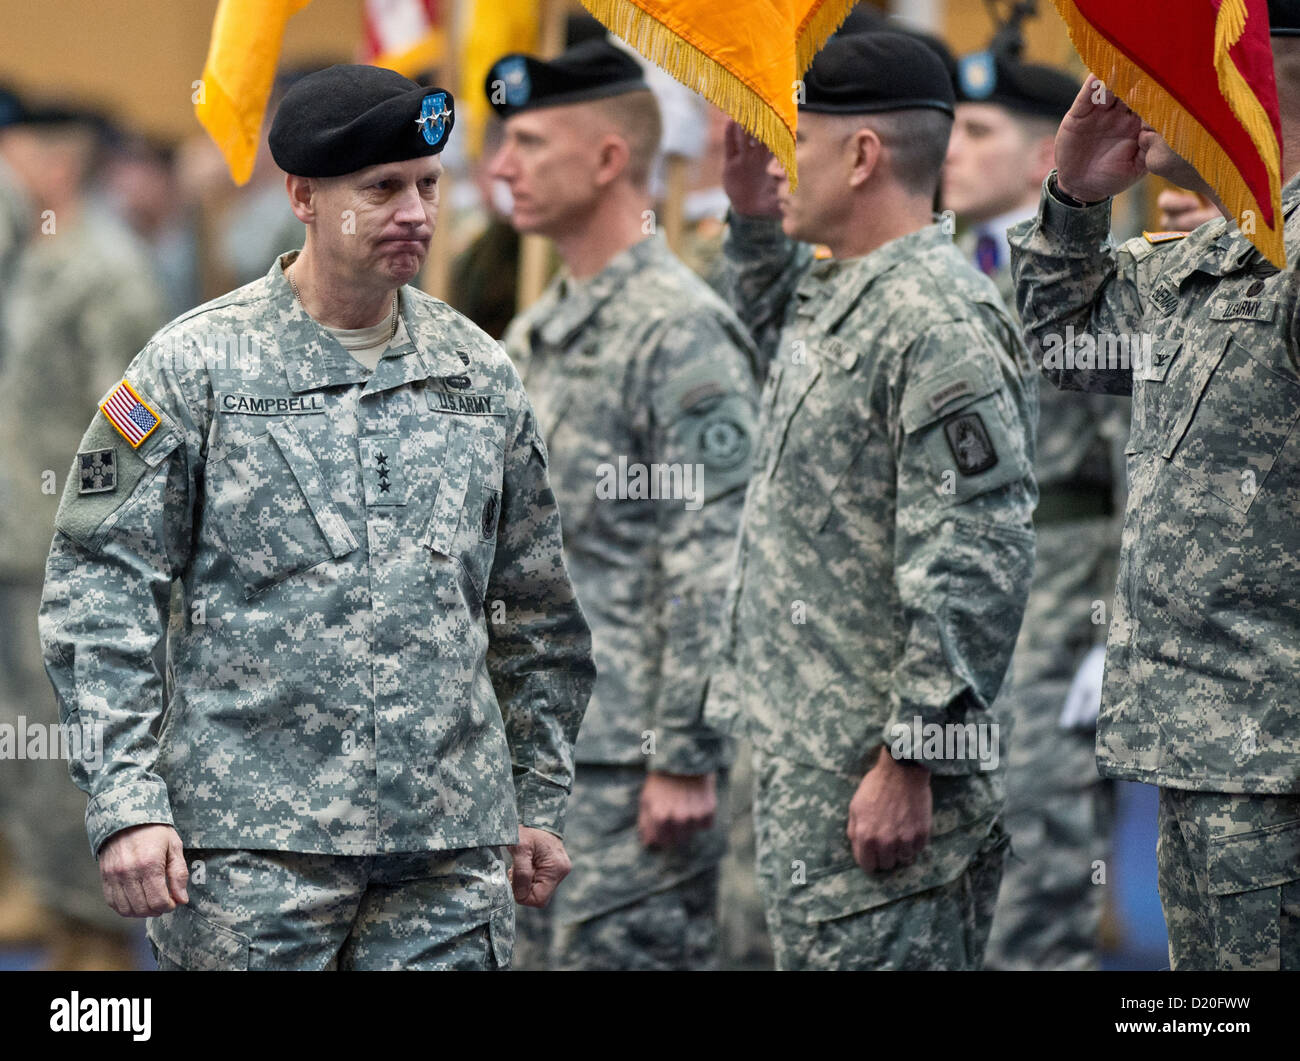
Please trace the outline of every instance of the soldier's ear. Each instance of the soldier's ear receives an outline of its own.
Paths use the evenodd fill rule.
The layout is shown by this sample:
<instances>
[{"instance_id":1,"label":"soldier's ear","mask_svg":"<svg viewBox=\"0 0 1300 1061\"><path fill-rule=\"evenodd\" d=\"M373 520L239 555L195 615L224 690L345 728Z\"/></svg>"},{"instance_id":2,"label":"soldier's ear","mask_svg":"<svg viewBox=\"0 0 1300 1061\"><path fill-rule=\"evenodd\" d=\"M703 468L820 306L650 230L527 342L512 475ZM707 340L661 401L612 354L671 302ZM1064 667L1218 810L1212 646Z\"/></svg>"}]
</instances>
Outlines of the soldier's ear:
<instances>
[{"instance_id":1,"label":"soldier's ear","mask_svg":"<svg viewBox=\"0 0 1300 1061\"><path fill-rule=\"evenodd\" d=\"M874 176L880 168L883 146L880 136L875 130L868 127L863 127L854 132L850 140L852 153L850 177L850 187L857 188L864 184Z\"/></svg>"},{"instance_id":2,"label":"soldier's ear","mask_svg":"<svg viewBox=\"0 0 1300 1061\"><path fill-rule=\"evenodd\" d=\"M597 165L594 176L597 186L603 186L612 182L627 170L630 161L631 151L625 138L612 132L604 135L600 140L597 157Z\"/></svg>"},{"instance_id":3,"label":"soldier's ear","mask_svg":"<svg viewBox=\"0 0 1300 1061\"><path fill-rule=\"evenodd\" d=\"M290 174L286 176L286 188L291 207L296 217L306 225L314 221L317 214L315 198L317 183L313 179Z\"/></svg>"}]
</instances>

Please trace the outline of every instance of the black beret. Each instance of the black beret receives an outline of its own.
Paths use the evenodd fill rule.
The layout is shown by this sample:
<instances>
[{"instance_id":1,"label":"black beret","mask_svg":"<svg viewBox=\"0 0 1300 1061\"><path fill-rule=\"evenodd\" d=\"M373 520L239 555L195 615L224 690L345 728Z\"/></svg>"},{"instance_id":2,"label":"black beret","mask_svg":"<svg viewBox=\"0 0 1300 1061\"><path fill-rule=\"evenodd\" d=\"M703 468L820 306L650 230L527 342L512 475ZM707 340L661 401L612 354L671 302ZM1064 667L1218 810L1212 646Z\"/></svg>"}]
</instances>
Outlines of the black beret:
<instances>
[{"instance_id":1,"label":"black beret","mask_svg":"<svg viewBox=\"0 0 1300 1061\"><path fill-rule=\"evenodd\" d=\"M485 81L485 92L491 105L500 117L505 118L529 110L614 96L649 89L640 64L627 52L604 39L583 41L569 48L552 60L546 61L521 53L511 53L497 60L490 68Z\"/></svg>"},{"instance_id":2,"label":"black beret","mask_svg":"<svg viewBox=\"0 0 1300 1061\"><path fill-rule=\"evenodd\" d=\"M19 122L24 114L25 109L20 97L5 86L0 86L0 128Z\"/></svg>"},{"instance_id":3,"label":"black beret","mask_svg":"<svg viewBox=\"0 0 1300 1061\"><path fill-rule=\"evenodd\" d=\"M452 94L446 90L424 87L391 70L373 66L339 64L302 77L287 90L279 106L268 137L273 159L285 172L303 177L332 177L354 172L377 164L401 161L440 153L454 124Z\"/></svg>"},{"instance_id":4,"label":"black beret","mask_svg":"<svg viewBox=\"0 0 1300 1061\"><path fill-rule=\"evenodd\" d=\"M930 47L912 35L890 32L871 32L833 36L816 56L804 77L804 98L799 106L809 112L855 114L915 108L931 108L953 114L955 97L951 77L939 55Z\"/></svg>"},{"instance_id":5,"label":"black beret","mask_svg":"<svg viewBox=\"0 0 1300 1061\"><path fill-rule=\"evenodd\" d=\"M1071 107L1082 82L1053 67L1022 62L986 51L963 56L958 66L958 97L960 101L996 104L1016 113L1060 121Z\"/></svg>"},{"instance_id":6,"label":"black beret","mask_svg":"<svg viewBox=\"0 0 1300 1061\"><path fill-rule=\"evenodd\" d=\"M1268 0L1268 10L1271 36L1295 36L1300 35L1300 0Z\"/></svg>"}]
</instances>

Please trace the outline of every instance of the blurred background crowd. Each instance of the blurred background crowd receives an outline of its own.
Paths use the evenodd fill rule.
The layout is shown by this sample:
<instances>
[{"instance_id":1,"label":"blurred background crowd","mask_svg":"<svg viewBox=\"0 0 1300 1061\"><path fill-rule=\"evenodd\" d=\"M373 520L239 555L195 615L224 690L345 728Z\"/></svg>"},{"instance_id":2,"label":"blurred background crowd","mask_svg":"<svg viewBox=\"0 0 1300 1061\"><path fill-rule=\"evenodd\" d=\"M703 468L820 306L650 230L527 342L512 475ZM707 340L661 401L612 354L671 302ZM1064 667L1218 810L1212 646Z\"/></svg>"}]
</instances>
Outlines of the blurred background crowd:
<instances>
[{"instance_id":1,"label":"blurred background crowd","mask_svg":"<svg viewBox=\"0 0 1300 1061\"><path fill-rule=\"evenodd\" d=\"M73 451L89 411L158 326L198 304L263 275L277 254L301 246L303 228L288 208L283 179L263 141L250 182L236 187L219 152L194 118L193 103L217 0L132 0L111 5L82 0L35 6L0 0L6 43L0 58L0 459L6 471L0 581L0 655L4 670L4 722L30 714L31 689L49 690L35 646L35 609L57 496L25 454ZM0 760L0 968L126 968L150 965L138 925L125 924L99 900L82 818L86 800L69 782L63 761ZM415 79L456 92L459 118L447 151L438 230L420 286L459 309L495 337L540 291L554 265L546 245L518 237L509 224L508 194L488 177L486 164L500 138L499 123L465 93L475 20L491 20L512 6L450 0L424 6L433 19ZM656 220L672 246L707 279L715 275L728 201L721 186L725 116L663 75L654 81L666 121ZM1154 794L1138 785L1116 790L1100 950L1103 966L1153 968L1165 963L1163 925L1155 889ZM1024 58L1084 76L1052 4L1018 5L967 0L862 0L855 19L895 18L944 42L957 57L989 46L1000 18L1017 6L1038 9L1024 23ZM306 72L376 52L364 0L315 0L291 21L264 129L284 91ZM520 48L544 54L605 30L574 2L526 3L533 38ZM1116 236L1123 238L1144 228L1177 227L1183 203L1151 179L1116 206ZM763 967L762 925L723 897L724 967ZM738 879L746 874L742 848L728 871ZM736 818L745 815L743 786L736 784Z\"/></svg>"}]
</instances>

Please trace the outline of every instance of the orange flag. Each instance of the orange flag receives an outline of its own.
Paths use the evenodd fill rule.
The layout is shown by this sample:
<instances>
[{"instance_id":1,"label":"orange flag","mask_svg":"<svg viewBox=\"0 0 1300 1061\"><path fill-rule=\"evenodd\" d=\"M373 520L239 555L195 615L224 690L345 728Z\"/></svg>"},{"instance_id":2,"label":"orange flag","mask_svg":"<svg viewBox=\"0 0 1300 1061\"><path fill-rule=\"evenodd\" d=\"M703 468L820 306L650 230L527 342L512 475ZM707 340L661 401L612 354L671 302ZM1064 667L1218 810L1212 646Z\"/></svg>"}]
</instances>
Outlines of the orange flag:
<instances>
[{"instance_id":1,"label":"orange flag","mask_svg":"<svg viewBox=\"0 0 1300 1061\"><path fill-rule=\"evenodd\" d=\"M201 81L194 88L195 114L222 152L235 183L242 185L250 178L258 147L261 126L277 67L285 25L293 14L305 7L311 0L221 0L214 21L210 45Z\"/></svg>"},{"instance_id":2,"label":"orange flag","mask_svg":"<svg viewBox=\"0 0 1300 1061\"><path fill-rule=\"evenodd\" d=\"M1266 0L1054 0L1087 67L1195 168L1213 188L1245 234L1270 261L1285 267L1281 202L1281 137Z\"/></svg>"},{"instance_id":3,"label":"orange flag","mask_svg":"<svg viewBox=\"0 0 1300 1061\"><path fill-rule=\"evenodd\" d=\"M797 105L802 88L799 81L819 49L850 13L856 0L662 0L582 0L583 5L606 27L682 83L722 109L772 150L795 185L794 135L797 124Z\"/></svg>"}]
</instances>

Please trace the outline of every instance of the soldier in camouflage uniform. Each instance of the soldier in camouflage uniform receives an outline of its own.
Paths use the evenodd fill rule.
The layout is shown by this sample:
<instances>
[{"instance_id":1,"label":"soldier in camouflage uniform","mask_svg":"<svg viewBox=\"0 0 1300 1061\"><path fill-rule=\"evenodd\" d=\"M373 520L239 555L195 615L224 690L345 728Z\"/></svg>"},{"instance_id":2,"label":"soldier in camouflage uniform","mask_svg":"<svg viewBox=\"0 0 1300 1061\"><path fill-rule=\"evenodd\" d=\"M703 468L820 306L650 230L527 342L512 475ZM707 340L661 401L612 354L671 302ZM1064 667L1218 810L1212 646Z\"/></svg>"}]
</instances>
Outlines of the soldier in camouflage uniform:
<instances>
[{"instance_id":1,"label":"soldier in camouflage uniform","mask_svg":"<svg viewBox=\"0 0 1300 1061\"><path fill-rule=\"evenodd\" d=\"M789 192L774 161L763 185L763 153L734 128L726 179L734 210L727 248L741 317L758 329L770 366L729 611L730 689L708 705L711 720L738 700L755 753L758 873L779 969L979 968L1005 852L1000 734L992 707L1014 644L1031 576L1035 383L1010 319L991 283L964 261L942 225L927 223L951 124L954 91L943 63L924 44L899 34L835 37L819 54L805 79L798 145L799 187ZM794 240L826 243L833 258L809 265L809 249ZM783 221L771 217L774 192Z\"/></svg>"},{"instance_id":2,"label":"soldier in camouflage uniform","mask_svg":"<svg viewBox=\"0 0 1300 1061\"><path fill-rule=\"evenodd\" d=\"M20 799L26 788L19 768L12 763L0 768L0 945L44 938L43 912L27 874L18 866L12 848L12 840ZM31 204L18 176L5 160L6 128L19 123L24 111L21 100L13 93L0 86L0 374L5 369L9 342L6 322L12 300L11 283L32 226ZM0 603L0 644L15 645L20 634L9 627L11 607ZM15 726L22 707L6 695L0 695L0 723ZM9 673L14 665L6 661L3 673Z\"/></svg>"},{"instance_id":3,"label":"soldier in camouflage uniform","mask_svg":"<svg viewBox=\"0 0 1300 1061\"><path fill-rule=\"evenodd\" d=\"M1087 717L1067 728L1060 721L1075 675L1095 662L1094 650L1103 643L1113 585L1123 487L1122 451L1129 415L1127 399L1042 388L1034 474L1041 494L1034 518L1036 537L1035 575L1017 645L998 706L1012 721L1005 820L1012 842L986 958L986 967L1026 969L1096 969L1097 935L1105 895L1099 863L1108 858L1108 789L1095 767L1094 728ZM958 105L943 178L943 205L967 226L959 245L994 282L1009 307L1015 305L1005 230L1036 213L1042 181L1051 169L1056 129L1075 97L1078 83L1060 71L983 52L965 57L958 66Z\"/></svg>"},{"instance_id":4,"label":"soldier in camouflage uniform","mask_svg":"<svg viewBox=\"0 0 1300 1061\"><path fill-rule=\"evenodd\" d=\"M538 969L691 969L712 967L716 959L718 866L725 844L725 817L715 811L723 797L724 739L700 720L748 469L757 406L749 337L731 310L647 228L649 167L659 140L658 110L635 59L604 41L581 43L551 62L507 55L489 71L486 92L506 121L504 142L491 171L510 185L517 229L554 236L566 267L536 304L513 321L503 340L536 402L539 422L547 435L564 528L565 553L592 624L599 678L575 748L577 770L568 837L575 868L553 905L521 917L521 962ZM678 477L677 488L639 490L637 478L660 469Z\"/></svg>"},{"instance_id":5,"label":"soldier in camouflage uniform","mask_svg":"<svg viewBox=\"0 0 1300 1061\"><path fill-rule=\"evenodd\" d=\"M124 916L151 916L148 932L162 968L483 968L509 965L515 902L544 903L568 867L560 836L572 769L571 747L594 678L589 633L565 571L545 447L517 374L496 343L447 306L407 286L426 256L437 202L438 153L451 127L450 96L375 67L338 66L303 80L283 101L270 137L295 212L310 228L304 251L275 260L265 278L184 315L158 333L108 392L81 443L56 519L40 619L46 662L67 723L102 733L103 764L72 763L74 780L91 796L85 821L110 905ZM163 632L172 578L183 583L184 623L169 642L169 703L150 653ZM497 847L512 844L509 870Z\"/></svg>"},{"instance_id":6,"label":"soldier in camouflage uniform","mask_svg":"<svg viewBox=\"0 0 1300 1061\"><path fill-rule=\"evenodd\" d=\"M4 150L40 216L7 291L7 359L0 396L0 449L5 455L0 506L0 535L6 544L0 566L0 621L13 633L3 639L3 697L11 713L31 727L58 725L59 711L43 666L36 620L61 479L84 427L85 410L110 386L165 318L144 248L129 231L93 205L86 195L99 145L95 119L67 110L34 110L5 134ZM129 968L134 965L124 923L104 906L97 867L85 848L85 796L67 783L67 763L51 757L0 762L0 770L23 778L14 823L15 847L52 919L50 965L55 968Z\"/></svg>"},{"instance_id":7,"label":"soldier in camouflage uniform","mask_svg":"<svg viewBox=\"0 0 1300 1061\"><path fill-rule=\"evenodd\" d=\"M1294 329L1300 289L1294 269L1279 272L1229 219L1209 222L1184 239L1137 238L1117 250L1108 240L1110 199L1149 171L1210 195L1199 175L1092 78L1086 81L1056 140L1058 172L1048 176L1038 217L1011 231L1020 312L1046 377L1062 388L1133 395L1133 421L1128 447L1129 488L1097 738L1098 765L1104 775L1160 785L1158 864L1173 969L1300 969L1300 941L1293 913L1300 901L1300 712L1294 699L1300 670L1294 649L1300 632L1300 544L1294 515L1300 499L1300 385ZM1294 7L1273 6L1274 53L1283 133L1300 128L1300 21ZM1300 254L1300 141L1284 141L1282 202L1288 258Z\"/></svg>"}]
</instances>

